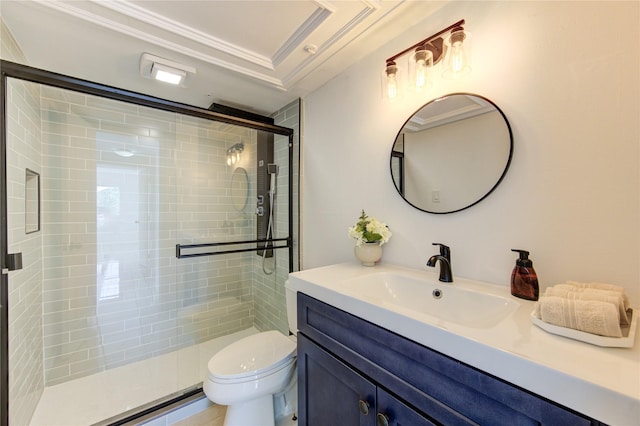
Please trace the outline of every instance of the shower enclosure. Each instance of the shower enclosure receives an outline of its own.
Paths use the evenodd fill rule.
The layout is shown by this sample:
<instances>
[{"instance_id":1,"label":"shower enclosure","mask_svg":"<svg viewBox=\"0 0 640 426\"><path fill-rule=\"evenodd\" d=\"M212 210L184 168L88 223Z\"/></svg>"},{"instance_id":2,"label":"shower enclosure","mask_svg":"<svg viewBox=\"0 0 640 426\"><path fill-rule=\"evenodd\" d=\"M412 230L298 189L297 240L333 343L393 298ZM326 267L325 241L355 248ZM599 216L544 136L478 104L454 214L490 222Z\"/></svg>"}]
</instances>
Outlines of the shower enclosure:
<instances>
[{"instance_id":1,"label":"shower enclosure","mask_svg":"<svg viewBox=\"0 0 640 426\"><path fill-rule=\"evenodd\" d=\"M2 215L2 424L25 425L39 415L40 406L54 389L101 377L86 393L98 395L93 423L165 397L196 389L217 340L224 343L259 330L277 329L287 334L284 286L288 273L298 267L293 248L294 226L294 131L290 128L152 98L11 63L2 62L2 195L0 199ZM123 371L130 382L116 382L117 394L130 387L137 396L119 400L102 386L115 378L115 371ZM77 395L66 395L75 411L87 395L76 389ZM65 408L52 401L59 416Z\"/></svg>"}]
</instances>

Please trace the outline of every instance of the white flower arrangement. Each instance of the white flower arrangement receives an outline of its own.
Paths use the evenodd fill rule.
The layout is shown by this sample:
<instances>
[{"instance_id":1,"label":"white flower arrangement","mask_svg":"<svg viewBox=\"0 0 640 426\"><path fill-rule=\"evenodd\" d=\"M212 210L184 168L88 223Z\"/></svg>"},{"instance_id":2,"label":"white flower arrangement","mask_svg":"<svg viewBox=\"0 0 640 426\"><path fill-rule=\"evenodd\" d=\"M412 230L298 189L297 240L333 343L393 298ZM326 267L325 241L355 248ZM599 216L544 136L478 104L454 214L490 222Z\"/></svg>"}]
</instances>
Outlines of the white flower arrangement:
<instances>
[{"instance_id":1,"label":"white flower arrangement","mask_svg":"<svg viewBox=\"0 0 640 426\"><path fill-rule=\"evenodd\" d=\"M348 228L348 235L356 240L356 245L360 246L365 243L379 242L380 246L387 242L388 242L392 234L386 224L379 221L375 218L367 216L367 215L363 209L362 213L355 225Z\"/></svg>"}]
</instances>

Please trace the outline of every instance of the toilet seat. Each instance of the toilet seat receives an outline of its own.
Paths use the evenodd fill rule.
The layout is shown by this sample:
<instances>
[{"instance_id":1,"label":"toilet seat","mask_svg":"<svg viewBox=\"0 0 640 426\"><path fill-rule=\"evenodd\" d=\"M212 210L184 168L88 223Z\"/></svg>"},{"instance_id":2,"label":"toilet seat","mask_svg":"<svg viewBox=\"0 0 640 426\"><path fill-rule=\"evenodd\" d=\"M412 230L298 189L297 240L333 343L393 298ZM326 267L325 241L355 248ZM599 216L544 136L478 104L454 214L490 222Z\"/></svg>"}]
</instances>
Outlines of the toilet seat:
<instances>
[{"instance_id":1,"label":"toilet seat","mask_svg":"<svg viewBox=\"0 0 640 426\"><path fill-rule=\"evenodd\" d=\"M224 348L213 356L208 363L208 376L211 381L220 383L239 382L253 380L270 375L289 366L295 361L296 345L293 341L277 331L271 330L246 337Z\"/></svg>"}]
</instances>

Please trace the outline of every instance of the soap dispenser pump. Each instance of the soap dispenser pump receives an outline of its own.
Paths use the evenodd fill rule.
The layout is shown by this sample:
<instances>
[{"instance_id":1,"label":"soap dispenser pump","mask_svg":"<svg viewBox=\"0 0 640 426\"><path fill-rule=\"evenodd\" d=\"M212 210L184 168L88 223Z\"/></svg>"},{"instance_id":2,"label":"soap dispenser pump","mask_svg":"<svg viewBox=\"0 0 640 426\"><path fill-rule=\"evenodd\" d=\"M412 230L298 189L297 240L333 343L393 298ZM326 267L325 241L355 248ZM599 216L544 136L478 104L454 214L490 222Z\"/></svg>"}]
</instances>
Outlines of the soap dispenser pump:
<instances>
[{"instance_id":1,"label":"soap dispenser pump","mask_svg":"<svg viewBox=\"0 0 640 426\"><path fill-rule=\"evenodd\" d=\"M528 258L529 252L525 250L512 249L513 252L519 252L519 259L516 260L516 265L513 270L511 278L511 293L513 296L528 300L538 300L539 296L539 287L536 273L533 268L532 261Z\"/></svg>"}]
</instances>

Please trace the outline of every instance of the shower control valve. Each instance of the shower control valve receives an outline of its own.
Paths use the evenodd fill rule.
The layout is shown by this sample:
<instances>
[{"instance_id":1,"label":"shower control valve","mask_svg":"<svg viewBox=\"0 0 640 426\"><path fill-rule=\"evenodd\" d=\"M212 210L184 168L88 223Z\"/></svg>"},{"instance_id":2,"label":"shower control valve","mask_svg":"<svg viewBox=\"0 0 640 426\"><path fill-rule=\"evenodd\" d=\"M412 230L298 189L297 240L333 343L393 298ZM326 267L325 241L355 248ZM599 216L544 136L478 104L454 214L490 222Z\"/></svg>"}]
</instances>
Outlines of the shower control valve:
<instances>
[{"instance_id":1,"label":"shower control valve","mask_svg":"<svg viewBox=\"0 0 640 426\"><path fill-rule=\"evenodd\" d=\"M264 197L265 199L264 195L258 195L257 198L257 203L259 206L264 204Z\"/></svg>"},{"instance_id":2,"label":"shower control valve","mask_svg":"<svg viewBox=\"0 0 640 426\"><path fill-rule=\"evenodd\" d=\"M262 206L258 206L256 210L256 214L259 216L264 216L264 208Z\"/></svg>"}]
</instances>

